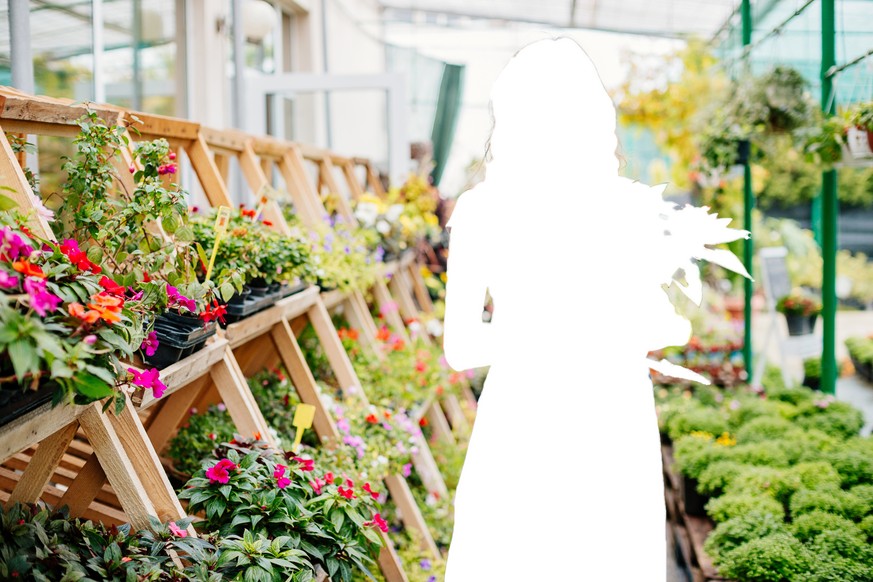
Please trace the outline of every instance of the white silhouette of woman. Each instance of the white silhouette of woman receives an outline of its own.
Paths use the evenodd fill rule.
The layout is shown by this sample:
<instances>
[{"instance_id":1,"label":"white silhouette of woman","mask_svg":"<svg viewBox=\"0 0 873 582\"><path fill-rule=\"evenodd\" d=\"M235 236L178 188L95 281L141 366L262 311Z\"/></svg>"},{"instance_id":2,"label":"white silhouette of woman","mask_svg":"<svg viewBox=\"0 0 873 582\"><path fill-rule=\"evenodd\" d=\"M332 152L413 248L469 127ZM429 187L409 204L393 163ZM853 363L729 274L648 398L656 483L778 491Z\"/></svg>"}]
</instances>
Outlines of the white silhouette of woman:
<instances>
[{"instance_id":1,"label":"white silhouette of woman","mask_svg":"<svg viewBox=\"0 0 873 582\"><path fill-rule=\"evenodd\" d=\"M455 370L490 366L455 500L455 527L447 564L446 582L549 580L598 582L618 580L664 581L666 568L665 513L660 447L649 368L663 369L679 376L702 379L683 370L644 358L651 349L688 342L691 325L676 313L661 285L670 284L678 268L683 291L699 304L700 281L695 259L708 259L745 274L733 254L705 247L745 236L699 208L678 209L662 200L661 190L618 177L614 108L589 57L573 40L549 38L526 47L511 60L494 85L491 97L494 121L485 181L460 197L451 218L444 343L446 359ZM481 321L486 289L495 303L491 323Z\"/></svg>"}]
</instances>

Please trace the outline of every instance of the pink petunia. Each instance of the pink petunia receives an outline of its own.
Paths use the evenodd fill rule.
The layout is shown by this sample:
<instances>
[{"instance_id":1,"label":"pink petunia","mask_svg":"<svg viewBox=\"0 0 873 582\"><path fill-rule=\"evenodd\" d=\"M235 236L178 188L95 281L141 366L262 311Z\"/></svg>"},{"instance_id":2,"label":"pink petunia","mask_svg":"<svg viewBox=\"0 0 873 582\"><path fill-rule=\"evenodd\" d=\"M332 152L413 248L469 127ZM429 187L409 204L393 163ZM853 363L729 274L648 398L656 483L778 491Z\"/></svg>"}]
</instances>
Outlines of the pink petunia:
<instances>
[{"instance_id":1,"label":"pink petunia","mask_svg":"<svg viewBox=\"0 0 873 582\"><path fill-rule=\"evenodd\" d=\"M162 397L167 387L160 379L160 373L158 369L154 368L150 370L146 370L141 372L133 368L128 368L128 372L134 376L132 383L137 386L147 389L151 389L156 399Z\"/></svg>"}]
</instances>

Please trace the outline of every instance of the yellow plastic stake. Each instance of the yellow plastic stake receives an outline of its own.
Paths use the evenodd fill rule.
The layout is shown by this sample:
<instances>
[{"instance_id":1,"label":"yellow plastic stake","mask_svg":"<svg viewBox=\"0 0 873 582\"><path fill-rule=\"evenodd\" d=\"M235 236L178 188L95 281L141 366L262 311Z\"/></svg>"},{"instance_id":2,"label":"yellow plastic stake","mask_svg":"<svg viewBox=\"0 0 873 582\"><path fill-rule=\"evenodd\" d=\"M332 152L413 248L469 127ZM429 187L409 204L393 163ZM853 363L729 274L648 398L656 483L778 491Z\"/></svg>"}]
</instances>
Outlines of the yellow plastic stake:
<instances>
[{"instance_id":1,"label":"yellow plastic stake","mask_svg":"<svg viewBox=\"0 0 873 582\"><path fill-rule=\"evenodd\" d=\"M296 452L301 443L304 431L311 428L314 419L315 411L315 406L301 403L296 408L292 424L296 429L296 434L292 450Z\"/></svg>"},{"instance_id":2,"label":"yellow plastic stake","mask_svg":"<svg viewBox=\"0 0 873 582\"><path fill-rule=\"evenodd\" d=\"M210 280L211 274L218 248L223 237L226 232L228 227L231 209L226 206L220 206L217 211L216 221L214 226L215 236L214 246L213 247L206 274L206 281Z\"/></svg>"}]
</instances>

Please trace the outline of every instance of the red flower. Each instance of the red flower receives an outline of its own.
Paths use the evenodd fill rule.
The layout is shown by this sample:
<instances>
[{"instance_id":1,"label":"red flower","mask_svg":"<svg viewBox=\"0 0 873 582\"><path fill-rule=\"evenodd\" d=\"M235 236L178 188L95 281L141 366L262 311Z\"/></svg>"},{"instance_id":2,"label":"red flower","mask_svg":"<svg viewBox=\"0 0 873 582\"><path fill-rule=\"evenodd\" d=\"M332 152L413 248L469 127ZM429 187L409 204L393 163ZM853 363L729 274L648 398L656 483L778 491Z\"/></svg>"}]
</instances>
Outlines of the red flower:
<instances>
[{"instance_id":1,"label":"red flower","mask_svg":"<svg viewBox=\"0 0 873 582\"><path fill-rule=\"evenodd\" d=\"M443 387L441 385L437 385L439 386L436 386L435 391L437 395L442 395L444 391Z\"/></svg>"},{"instance_id":2,"label":"red flower","mask_svg":"<svg viewBox=\"0 0 873 582\"><path fill-rule=\"evenodd\" d=\"M352 488L354 487L354 484L352 480L347 478L346 478L345 482L347 487Z\"/></svg>"},{"instance_id":3,"label":"red flower","mask_svg":"<svg viewBox=\"0 0 873 582\"><path fill-rule=\"evenodd\" d=\"M273 226L273 224L271 221L267 220L264 220L262 221L263 225L270 227L268 226Z\"/></svg>"},{"instance_id":4,"label":"red flower","mask_svg":"<svg viewBox=\"0 0 873 582\"><path fill-rule=\"evenodd\" d=\"M99 285L108 293L119 297L123 297L125 293L125 287L119 285L114 281L105 275L100 278Z\"/></svg>"},{"instance_id":5,"label":"red flower","mask_svg":"<svg viewBox=\"0 0 873 582\"><path fill-rule=\"evenodd\" d=\"M46 278L45 274L39 266L31 264L28 260L24 259L13 262L13 269L18 272L23 274L26 277L34 277L42 279Z\"/></svg>"},{"instance_id":6,"label":"red flower","mask_svg":"<svg viewBox=\"0 0 873 582\"><path fill-rule=\"evenodd\" d=\"M397 338L394 342L391 348L395 351L401 351L404 349L405 345L405 341L401 338Z\"/></svg>"},{"instance_id":7,"label":"red flower","mask_svg":"<svg viewBox=\"0 0 873 582\"><path fill-rule=\"evenodd\" d=\"M306 459L299 457L294 457L293 460L298 462L302 466L298 467L301 471L308 472L314 470L314 461L311 459Z\"/></svg>"},{"instance_id":8,"label":"red flower","mask_svg":"<svg viewBox=\"0 0 873 582\"><path fill-rule=\"evenodd\" d=\"M344 489L343 487L339 487L338 489L338 493L343 497L349 500L353 499L355 497L354 493L352 489Z\"/></svg>"},{"instance_id":9,"label":"red flower","mask_svg":"<svg viewBox=\"0 0 873 582\"><path fill-rule=\"evenodd\" d=\"M379 528L383 533L387 533L388 529L388 523L383 519L379 513L375 513L371 521L366 522L362 525L367 526L374 526Z\"/></svg>"},{"instance_id":10,"label":"red flower","mask_svg":"<svg viewBox=\"0 0 873 582\"><path fill-rule=\"evenodd\" d=\"M209 478L211 483L218 483L225 484L229 482L229 471L237 469L237 467L233 462L228 459L222 459L214 466L206 470L206 477Z\"/></svg>"},{"instance_id":11,"label":"red flower","mask_svg":"<svg viewBox=\"0 0 873 582\"><path fill-rule=\"evenodd\" d=\"M426 427L428 424L427 418L426 417L422 417L418 422L418 424L422 427Z\"/></svg>"},{"instance_id":12,"label":"red flower","mask_svg":"<svg viewBox=\"0 0 873 582\"><path fill-rule=\"evenodd\" d=\"M253 209L241 209L241 214L242 216L254 219L256 215L256 211Z\"/></svg>"},{"instance_id":13,"label":"red flower","mask_svg":"<svg viewBox=\"0 0 873 582\"><path fill-rule=\"evenodd\" d=\"M329 472L325 474L325 482L328 484L332 484L334 481L334 476L332 472Z\"/></svg>"},{"instance_id":14,"label":"red flower","mask_svg":"<svg viewBox=\"0 0 873 582\"><path fill-rule=\"evenodd\" d=\"M365 419L368 423L372 424L376 424L379 422L378 419L375 414L369 414Z\"/></svg>"},{"instance_id":15,"label":"red flower","mask_svg":"<svg viewBox=\"0 0 873 582\"><path fill-rule=\"evenodd\" d=\"M427 367L427 366L424 361L418 360L415 367L417 372L422 372L426 371Z\"/></svg>"},{"instance_id":16,"label":"red flower","mask_svg":"<svg viewBox=\"0 0 873 582\"><path fill-rule=\"evenodd\" d=\"M365 483L363 487L363 490L371 495L374 499L378 499L379 495L378 493L372 490L370 485L369 483Z\"/></svg>"},{"instance_id":17,"label":"red flower","mask_svg":"<svg viewBox=\"0 0 873 582\"><path fill-rule=\"evenodd\" d=\"M80 250L77 242L71 239L67 239L61 243L59 247L61 251L76 267L82 271L90 271L96 274L101 272L101 268L88 260L86 253Z\"/></svg>"},{"instance_id":18,"label":"red flower","mask_svg":"<svg viewBox=\"0 0 873 582\"><path fill-rule=\"evenodd\" d=\"M209 322L217 320L224 323L224 316L226 313L226 306L218 304L216 300L211 308L208 304L199 316L200 319L205 322Z\"/></svg>"}]
</instances>

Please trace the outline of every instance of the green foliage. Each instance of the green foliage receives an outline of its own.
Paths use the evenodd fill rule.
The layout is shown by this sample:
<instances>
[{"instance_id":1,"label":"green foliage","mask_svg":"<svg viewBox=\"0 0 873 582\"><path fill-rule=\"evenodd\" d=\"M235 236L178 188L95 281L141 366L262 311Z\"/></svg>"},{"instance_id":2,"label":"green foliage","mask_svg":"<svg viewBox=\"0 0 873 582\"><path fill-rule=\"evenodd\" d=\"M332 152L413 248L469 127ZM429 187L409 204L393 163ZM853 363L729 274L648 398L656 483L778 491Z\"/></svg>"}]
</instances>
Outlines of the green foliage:
<instances>
[{"instance_id":1,"label":"green foliage","mask_svg":"<svg viewBox=\"0 0 873 582\"><path fill-rule=\"evenodd\" d=\"M773 498L768 496L755 495L746 493L734 493L726 494L708 501L706 507L707 514L717 523L755 511L763 513L769 513L779 516L784 516L783 505Z\"/></svg>"},{"instance_id":2,"label":"green foliage","mask_svg":"<svg viewBox=\"0 0 873 582\"><path fill-rule=\"evenodd\" d=\"M697 479L697 490L701 493L707 495L719 495L723 493L738 476L746 470L749 466L730 460L720 460L712 463L704 468Z\"/></svg>"},{"instance_id":3,"label":"green foliage","mask_svg":"<svg viewBox=\"0 0 873 582\"><path fill-rule=\"evenodd\" d=\"M674 440L695 431L702 431L715 435L719 435L728 430L727 420L721 411L714 408L701 406L690 406L676 414L670 419L667 429L670 438Z\"/></svg>"},{"instance_id":4,"label":"green foliage","mask_svg":"<svg viewBox=\"0 0 873 582\"><path fill-rule=\"evenodd\" d=\"M860 534L860 530L858 526L849 519L835 514L820 510L812 510L814 511L796 517L792 522L790 527L794 535L803 542L811 541L817 536L823 532L831 530L848 532L854 534Z\"/></svg>"},{"instance_id":5,"label":"green foliage","mask_svg":"<svg viewBox=\"0 0 873 582\"><path fill-rule=\"evenodd\" d=\"M777 439L783 436L795 426L790 421L778 416L760 416L749 421L736 430L736 435L737 441L741 443L753 443Z\"/></svg>"},{"instance_id":6,"label":"green foliage","mask_svg":"<svg viewBox=\"0 0 873 582\"><path fill-rule=\"evenodd\" d=\"M823 400L816 404L806 404L801 407L801 413L795 420L798 426L807 430L814 429L819 430L838 439L846 439L858 434L864 423L863 415L860 410L845 402Z\"/></svg>"},{"instance_id":7,"label":"green foliage","mask_svg":"<svg viewBox=\"0 0 873 582\"><path fill-rule=\"evenodd\" d=\"M850 492L839 489L820 489L816 490L804 489L799 489L790 498L790 513L793 518L819 510L838 515L854 520L859 520L865 515L867 508L865 502Z\"/></svg>"},{"instance_id":8,"label":"green foliage","mask_svg":"<svg viewBox=\"0 0 873 582\"><path fill-rule=\"evenodd\" d=\"M787 527L781 515L766 512L752 511L752 512L734 517L718 524L707 538L704 544L704 551L718 563L719 556L751 540L768 536L777 533L787 532Z\"/></svg>"},{"instance_id":9,"label":"green foliage","mask_svg":"<svg viewBox=\"0 0 873 582\"><path fill-rule=\"evenodd\" d=\"M203 461L212 456L217 445L233 439L235 432L235 426L224 405L211 405L207 411L200 413L193 409L189 412L188 422L180 428L170 442L168 449L168 456L173 462L173 468L183 474L188 476L192 475L202 468Z\"/></svg>"},{"instance_id":10,"label":"green foliage","mask_svg":"<svg viewBox=\"0 0 873 582\"><path fill-rule=\"evenodd\" d=\"M775 533L765 537L751 540L721 555L718 564L720 574L725 577L746 582L782 582L795 579L809 569L814 560L812 554L799 540L787 533Z\"/></svg>"}]
</instances>

